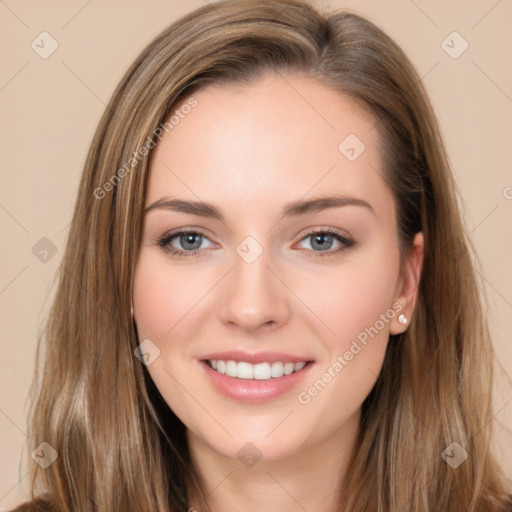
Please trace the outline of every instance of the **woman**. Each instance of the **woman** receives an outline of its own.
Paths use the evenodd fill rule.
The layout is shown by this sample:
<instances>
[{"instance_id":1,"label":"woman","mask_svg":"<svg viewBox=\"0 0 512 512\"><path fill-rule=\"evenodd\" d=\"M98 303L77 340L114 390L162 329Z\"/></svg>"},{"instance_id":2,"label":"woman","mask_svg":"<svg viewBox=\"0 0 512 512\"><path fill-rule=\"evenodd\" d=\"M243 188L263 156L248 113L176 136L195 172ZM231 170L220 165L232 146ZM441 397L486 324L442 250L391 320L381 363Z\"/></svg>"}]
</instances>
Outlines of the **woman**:
<instances>
[{"instance_id":1,"label":"woman","mask_svg":"<svg viewBox=\"0 0 512 512\"><path fill-rule=\"evenodd\" d=\"M16 510L196 511L263 510L473 512L512 510L505 480L490 452L492 350L451 173L434 114L418 75L400 48L372 23L350 12L322 13L302 1L224 1L202 7L174 23L142 52L120 82L100 123L87 158L60 276L59 286L45 335L45 359L31 421L33 454L32 501Z\"/></svg>"}]
</instances>

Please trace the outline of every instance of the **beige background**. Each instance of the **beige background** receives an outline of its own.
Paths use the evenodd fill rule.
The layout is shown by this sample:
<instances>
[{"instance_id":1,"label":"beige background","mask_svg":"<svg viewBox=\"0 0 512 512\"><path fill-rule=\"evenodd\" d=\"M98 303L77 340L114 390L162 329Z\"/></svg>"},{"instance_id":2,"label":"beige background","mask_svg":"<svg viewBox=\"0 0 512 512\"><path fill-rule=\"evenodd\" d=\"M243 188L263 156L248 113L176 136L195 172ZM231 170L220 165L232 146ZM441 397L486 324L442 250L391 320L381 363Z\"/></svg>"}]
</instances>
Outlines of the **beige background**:
<instances>
[{"instance_id":1,"label":"beige background","mask_svg":"<svg viewBox=\"0 0 512 512\"><path fill-rule=\"evenodd\" d=\"M25 447L26 417L36 346L36 337L53 296L52 281L62 254L85 154L102 111L123 72L140 51L158 33L180 15L204 4L202 0L155 0L144 2L113 0L29 1L0 0L1 66L0 80L1 154L0 222L2 233L0 284L1 325L3 330L0 384L0 510L5 510L24 500L28 485L26 455L36 447ZM321 5L345 7L365 15L390 34L404 49L420 73L435 107L464 202L468 226L481 258L481 276L489 297L489 314L499 365L496 379L495 410L496 448L508 474L512 476L512 274L510 267L512 248L512 124L512 63L510 59L512 0L448 1L393 0L331 1ZM46 30L58 43L58 49L45 60L32 49L31 42L41 45L39 35ZM51 240L58 252L43 263L31 250L43 236ZM456 59L447 54L461 49L463 41L452 36L443 42L455 30L470 46Z\"/></svg>"}]
</instances>

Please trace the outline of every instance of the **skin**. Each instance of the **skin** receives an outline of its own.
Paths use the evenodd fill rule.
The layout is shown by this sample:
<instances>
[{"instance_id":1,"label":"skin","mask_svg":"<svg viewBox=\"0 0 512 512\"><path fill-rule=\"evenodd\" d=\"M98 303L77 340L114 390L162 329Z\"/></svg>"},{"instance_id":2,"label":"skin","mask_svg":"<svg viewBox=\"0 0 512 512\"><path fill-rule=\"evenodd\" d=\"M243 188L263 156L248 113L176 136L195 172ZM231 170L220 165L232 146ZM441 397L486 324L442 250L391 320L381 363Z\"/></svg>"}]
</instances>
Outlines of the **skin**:
<instances>
[{"instance_id":1,"label":"skin","mask_svg":"<svg viewBox=\"0 0 512 512\"><path fill-rule=\"evenodd\" d=\"M246 89L211 86L195 94L197 106L156 145L151 158L146 206L164 197L214 203L224 212L224 221L163 209L153 209L145 215L143 238L135 274L133 304L140 341L149 337L161 353L147 368L164 399L186 426L191 455L203 476L213 511L310 510L329 512L335 509L338 476L342 475L358 430L361 406L380 373L389 335L402 332L409 326L399 323L397 313L308 404L299 403L297 394L307 389L347 351L358 334L374 324L396 302L410 320L417 300L417 287L423 261L423 237L417 233L404 267L400 269L395 206L392 193L383 177L373 118L349 99L309 78L268 74ZM276 399L255 405L224 397L212 387L197 364L202 355L223 350L278 351L316 360L311 375L295 389ZM297 217L283 218L280 213L286 202L335 195L347 195L367 201L373 209L352 205L327 209ZM165 233L190 227L204 234L199 255L179 258L164 251L156 241ZM335 253L342 244L335 240L325 248L332 256L314 258L314 234L329 226L357 244ZM337 147L352 132L367 146L355 161L349 161ZM247 236L252 236L264 251L249 264L235 250ZM237 452L250 441L261 452L261 459L249 469L238 459ZM173 248L191 251L177 236L172 243Z\"/></svg>"}]
</instances>

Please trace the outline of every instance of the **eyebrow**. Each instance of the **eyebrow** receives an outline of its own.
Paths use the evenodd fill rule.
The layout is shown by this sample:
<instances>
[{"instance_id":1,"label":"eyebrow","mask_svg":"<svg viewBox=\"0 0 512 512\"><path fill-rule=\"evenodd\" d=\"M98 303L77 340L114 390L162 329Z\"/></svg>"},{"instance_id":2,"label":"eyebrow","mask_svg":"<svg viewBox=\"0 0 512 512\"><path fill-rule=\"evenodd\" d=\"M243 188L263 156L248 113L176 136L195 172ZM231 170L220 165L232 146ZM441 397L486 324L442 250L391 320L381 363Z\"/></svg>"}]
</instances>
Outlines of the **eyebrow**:
<instances>
[{"instance_id":1,"label":"eyebrow","mask_svg":"<svg viewBox=\"0 0 512 512\"><path fill-rule=\"evenodd\" d=\"M307 200L299 200L286 204L282 211L282 217L291 217L304 215L310 213L317 212L334 207L357 206L363 207L375 214L375 211L369 203L361 199L348 196L330 196ZM217 219L223 222L224 218L221 209L213 204L201 201L188 201L163 197L145 208L144 213L157 209L163 209L205 217Z\"/></svg>"}]
</instances>

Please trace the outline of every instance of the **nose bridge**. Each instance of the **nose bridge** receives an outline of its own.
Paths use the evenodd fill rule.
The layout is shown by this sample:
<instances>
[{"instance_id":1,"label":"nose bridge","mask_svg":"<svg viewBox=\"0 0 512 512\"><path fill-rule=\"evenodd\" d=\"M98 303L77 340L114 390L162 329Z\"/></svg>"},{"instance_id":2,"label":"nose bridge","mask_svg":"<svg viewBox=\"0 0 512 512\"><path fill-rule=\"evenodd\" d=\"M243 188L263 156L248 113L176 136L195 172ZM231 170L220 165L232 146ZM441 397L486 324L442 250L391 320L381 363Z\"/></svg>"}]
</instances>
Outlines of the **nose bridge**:
<instances>
[{"instance_id":1,"label":"nose bridge","mask_svg":"<svg viewBox=\"0 0 512 512\"><path fill-rule=\"evenodd\" d=\"M236 247L233 262L233 270L230 274L220 309L222 320L227 323L236 324L241 328L248 330L253 330L264 324L271 324L276 325L285 322L289 312L289 306L285 288L268 267L271 266L272 256L270 247L260 243L253 236L248 236Z\"/></svg>"}]
</instances>

